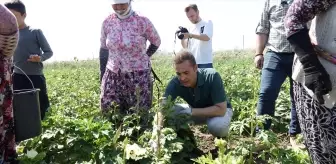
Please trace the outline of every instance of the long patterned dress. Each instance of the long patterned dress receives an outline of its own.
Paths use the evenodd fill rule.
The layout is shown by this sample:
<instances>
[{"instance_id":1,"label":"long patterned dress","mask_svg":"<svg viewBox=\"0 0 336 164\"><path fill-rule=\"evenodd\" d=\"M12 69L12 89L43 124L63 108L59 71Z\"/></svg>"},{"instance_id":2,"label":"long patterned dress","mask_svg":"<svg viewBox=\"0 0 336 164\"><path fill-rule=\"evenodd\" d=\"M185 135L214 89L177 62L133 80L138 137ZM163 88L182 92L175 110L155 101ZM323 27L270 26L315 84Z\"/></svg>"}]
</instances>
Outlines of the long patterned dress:
<instances>
[{"instance_id":1,"label":"long patterned dress","mask_svg":"<svg viewBox=\"0 0 336 164\"><path fill-rule=\"evenodd\" d=\"M11 74L12 60L12 56L17 44L18 38L18 29L15 17L4 5L0 5L0 107L1 105L0 114L0 163L13 163L16 157L15 144L14 120L13 115L12 101L13 97L12 88Z\"/></svg>"},{"instance_id":2,"label":"long patterned dress","mask_svg":"<svg viewBox=\"0 0 336 164\"><path fill-rule=\"evenodd\" d=\"M116 103L122 111L128 111L128 109L137 105L141 109L147 110L150 108L152 99L151 90L152 85L151 78L151 67L150 58L155 52L161 44L160 36L151 21L147 18L131 11L132 13L129 17L122 19L118 18L116 14L112 14L104 20L101 33L101 48L109 51L109 55L105 73L103 75L101 87L101 108L103 112L113 108L112 103ZM147 39L151 44L147 50L146 46ZM137 101L138 96L141 98ZM139 93L137 98L137 91Z\"/></svg>"},{"instance_id":3,"label":"long patterned dress","mask_svg":"<svg viewBox=\"0 0 336 164\"><path fill-rule=\"evenodd\" d=\"M336 66L331 63L319 57L320 62L325 68L329 75L334 87L330 93L329 91L329 97L325 97L325 104L321 105L316 99L313 92L306 87L305 84L304 72L300 62L296 56L294 60L293 67L294 93L294 99L297 110L299 120L305 142L311 159L314 164L336 164L336 108L335 104L336 96L335 97L336 90L335 86ZM329 53L336 54L336 50L335 46L336 42L334 32L330 32L336 29L336 5L336 0L295 0L288 11L285 20L285 25L288 36L295 35L296 32L304 29L307 22L313 19L314 26L311 27L311 34L315 33L315 36L310 34L311 41L320 46Z\"/></svg>"}]
</instances>

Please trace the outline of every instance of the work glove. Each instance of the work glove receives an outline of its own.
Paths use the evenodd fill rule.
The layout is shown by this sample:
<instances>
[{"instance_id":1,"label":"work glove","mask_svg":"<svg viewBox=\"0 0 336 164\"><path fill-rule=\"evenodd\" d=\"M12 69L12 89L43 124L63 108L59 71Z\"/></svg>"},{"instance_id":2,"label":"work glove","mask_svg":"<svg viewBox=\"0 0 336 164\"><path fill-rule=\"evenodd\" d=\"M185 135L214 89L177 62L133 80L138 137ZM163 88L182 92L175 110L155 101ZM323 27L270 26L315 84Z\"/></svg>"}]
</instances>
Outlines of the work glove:
<instances>
[{"instance_id":1,"label":"work glove","mask_svg":"<svg viewBox=\"0 0 336 164\"><path fill-rule=\"evenodd\" d=\"M175 104L173 107L174 112L177 114L190 114L191 116L192 111L191 107L187 104Z\"/></svg>"},{"instance_id":2,"label":"work glove","mask_svg":"<svg viewBox=\"0 0 336 164\"><path fill-rule=\"evenodd\" d=\"M305 83L304 85L309 89L313 91L316 96L317 99L320 104L324 104L324 102L323 95L327 94L332 90L332 86L329 75L318 59L316 51L314 49L313 45L311 44L309 35L307 29L303 29L295 33L288 37L288 40L291 44L299 60L302 64L304 72L305 78Z\"/></svg>"}]
</instances>

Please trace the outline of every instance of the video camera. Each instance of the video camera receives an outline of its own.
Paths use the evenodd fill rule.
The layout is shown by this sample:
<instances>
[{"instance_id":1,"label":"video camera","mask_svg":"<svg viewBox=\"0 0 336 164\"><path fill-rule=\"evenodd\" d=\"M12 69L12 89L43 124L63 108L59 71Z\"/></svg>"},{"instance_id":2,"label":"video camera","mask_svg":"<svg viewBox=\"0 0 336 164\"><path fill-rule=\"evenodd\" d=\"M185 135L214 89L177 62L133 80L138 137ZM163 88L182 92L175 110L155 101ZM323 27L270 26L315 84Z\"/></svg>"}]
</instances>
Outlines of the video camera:
<instances>
[{"instance_id":1,"label":"video camera","mask_svg":"<svg viewBox=\"0 0 336 164\"><path fill-rule=\"evenodd\" d=\"M188 33L188 30L185 28L181 26L179 26L177 32L176 30L175 36L176 34L181 41L184 37L184 34L181 33Z\"/></svg>"}]
</instances>

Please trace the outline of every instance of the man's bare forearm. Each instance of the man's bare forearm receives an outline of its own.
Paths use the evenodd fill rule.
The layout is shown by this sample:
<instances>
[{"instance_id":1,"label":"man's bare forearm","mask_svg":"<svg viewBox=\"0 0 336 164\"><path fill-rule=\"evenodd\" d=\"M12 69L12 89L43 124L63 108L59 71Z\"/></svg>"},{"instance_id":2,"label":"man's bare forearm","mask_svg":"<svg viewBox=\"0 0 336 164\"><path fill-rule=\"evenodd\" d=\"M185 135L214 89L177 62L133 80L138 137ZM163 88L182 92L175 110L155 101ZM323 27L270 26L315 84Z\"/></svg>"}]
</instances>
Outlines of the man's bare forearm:
<instances>
[{"instance_id":1,"label":"man's bare forearm","mask_svg":"<svg viewBox=\"0 0 336 164\"><path fill-rule=\"evenodd\" d=\"M257 33L256 40L256 54L263 54L265 48L268 40L268 35L266 34L259 33L258 35Z\"/></svg>"},{"instance_id":2,"label":"man's bare forearm","mask_svg":"<svg viewBox=\"0 0 336 164\"><path fill-rule=\"evenodd\" d=\"M226 103L226 102L218 104L208 107L204 108L193 108L192 111L192 115L195 116L209 117L213 117L224 116L225 113L227 108Z\"/></svg>"},{"instance_id":3,"label":"man's bare forearm","mask_svg":"<svg viewBox=\"0 0 336 164\"><path fill-rule=\"evenodd\" d=\"M187 48L187 39L182 39L181 42L181 44L183 48Z\"/></svg>"},{"instance_id":4,"label":"man's bare forearm","mask_svg":"<svg viewBox=\"0 0 336 164\"><path fill-rule=\"evenodd\" d=\"M199 35L195 34L190 34L190 37L193 38L203 41L209 41L210 39L207 35L203 34Z\"/></svg>"}]
</instances>

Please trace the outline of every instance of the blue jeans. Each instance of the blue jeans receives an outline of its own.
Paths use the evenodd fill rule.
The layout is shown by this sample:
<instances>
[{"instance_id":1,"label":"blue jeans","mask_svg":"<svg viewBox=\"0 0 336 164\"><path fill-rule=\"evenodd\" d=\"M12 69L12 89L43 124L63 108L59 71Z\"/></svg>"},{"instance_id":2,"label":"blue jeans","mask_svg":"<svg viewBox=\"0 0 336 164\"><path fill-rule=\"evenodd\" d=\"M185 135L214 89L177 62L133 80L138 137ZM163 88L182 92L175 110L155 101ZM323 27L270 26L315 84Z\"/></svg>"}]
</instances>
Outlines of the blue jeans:
<instances>
[{"instance_id":1,"label":"blue jeans","mask_svg":"<svg viewBox=\"0 0 336 164\"><path fill-rule=\"evenodd\" d=\"M198 66L198 68L213 68L213 64L212 63L208 63L206 64L197 64Z\"/></svg>"},{"instance_id":2,"label":"blue jeans","mask_svg":"<svg viewBox=\"0 0 336 164\"><path fill-rule=\"evenodd\" d=\"M294 54L292 53L276 53L268 50L264 57L264 61L263 68L261 74L261 85L259 95L259 101L257 107L257 114L262 115L267 114L274 117L275 109L275 103L280 91L282 85L287 77L291 78L290 79L290 88L291 110L291 118L289 132L290 135L295 135L301 133L301 129L299 123L295 107L293 89L293 81L291 77L292 73L292 69ZM264 127L265 131L269 129L271 125L271 120L266 120Z\"/></svg>"}]
</instances>

